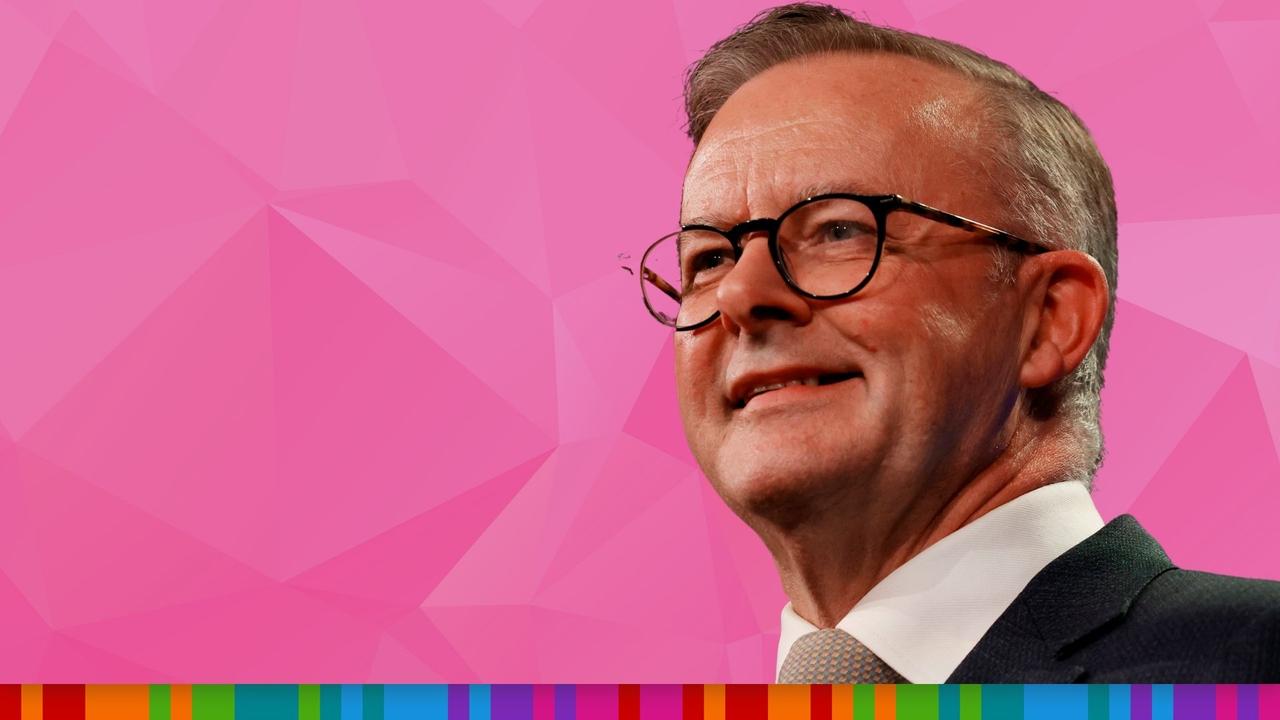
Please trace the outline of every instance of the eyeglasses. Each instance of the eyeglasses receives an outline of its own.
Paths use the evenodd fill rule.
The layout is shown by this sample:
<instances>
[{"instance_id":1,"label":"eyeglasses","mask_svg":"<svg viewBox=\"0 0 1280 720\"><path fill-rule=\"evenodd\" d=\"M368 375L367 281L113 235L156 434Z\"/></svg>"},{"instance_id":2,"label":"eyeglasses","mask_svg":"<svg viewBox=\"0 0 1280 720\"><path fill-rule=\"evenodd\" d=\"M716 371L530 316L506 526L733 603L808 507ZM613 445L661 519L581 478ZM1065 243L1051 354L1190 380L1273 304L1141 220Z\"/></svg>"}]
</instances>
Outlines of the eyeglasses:
<instances>
[{"instance_id":1,"label":"eyeglasses","mask_svg":"<svg viewBox=\"0 0 1280 720\"><path fill-rule=\"evenodd\" d=\"M640 283L645 306L656 320L679 331L692 330L712 322L719 314L716 296L718 285L742 256L744 237L757 232L768 232L768 247L774 264L789 287L802 296L820 301L848 298L869 284L879 264L887 241L904 245L921 245L932 221L983 235L974 241L992 241L1018 253L1039 254L1051 248L1019 238L1008 232L894 195L866 195L831 193L806 198L775 218L752 219L725 231L709 225L683 225L679 231L660 238L647 249L641 261Z\"/></svg>"}]
</instances>

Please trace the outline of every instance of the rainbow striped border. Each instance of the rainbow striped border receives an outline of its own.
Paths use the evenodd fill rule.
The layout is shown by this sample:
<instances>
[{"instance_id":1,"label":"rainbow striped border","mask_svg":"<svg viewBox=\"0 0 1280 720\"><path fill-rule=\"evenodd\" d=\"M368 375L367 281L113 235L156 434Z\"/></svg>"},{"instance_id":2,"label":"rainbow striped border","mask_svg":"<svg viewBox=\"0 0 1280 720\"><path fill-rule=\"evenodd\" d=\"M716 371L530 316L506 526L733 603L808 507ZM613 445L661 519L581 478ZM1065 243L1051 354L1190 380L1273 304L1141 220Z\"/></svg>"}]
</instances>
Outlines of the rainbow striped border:
<instances>
[{"instance_id":1,"label":"rainbow striped border","mask_svg":"<svg viewBox=\"0 0 1280 720\"><path fill-rule=\"evenodd\" d=\"M246 720L394 720L414 718L437 720L570 720L577 718L609 720L775 720L785 718L884 720L912 718L947 720L1007 719L1164 720L1199 718L1226 720L1280 719L1280 685L722 685L462 684L410 685L50 685L0 685L0 720Z\"/></svg>"}]
</instances>

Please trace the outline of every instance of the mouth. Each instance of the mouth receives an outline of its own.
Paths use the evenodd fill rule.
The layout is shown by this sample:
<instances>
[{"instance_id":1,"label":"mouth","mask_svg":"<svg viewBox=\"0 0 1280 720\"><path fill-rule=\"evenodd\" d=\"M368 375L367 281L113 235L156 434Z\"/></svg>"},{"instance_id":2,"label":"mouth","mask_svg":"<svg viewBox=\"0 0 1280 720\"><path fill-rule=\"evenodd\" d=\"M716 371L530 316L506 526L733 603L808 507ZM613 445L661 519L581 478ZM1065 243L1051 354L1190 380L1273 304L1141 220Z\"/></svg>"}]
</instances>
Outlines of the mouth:
<instances>
[{"instance_id":1,"label":"mouth","mask_svg":"<svg viewBox=\"0 0 1280 720\"><path fill-rule=\"evenodd\" d=\"M745 408L753 399L765 394L796 386L819 387L833 385L853 379L862 377L862 372L848 372L846 373L825 374L758 386L750 388L734 405L735 410Z\"/></svg>"}]
</instances>

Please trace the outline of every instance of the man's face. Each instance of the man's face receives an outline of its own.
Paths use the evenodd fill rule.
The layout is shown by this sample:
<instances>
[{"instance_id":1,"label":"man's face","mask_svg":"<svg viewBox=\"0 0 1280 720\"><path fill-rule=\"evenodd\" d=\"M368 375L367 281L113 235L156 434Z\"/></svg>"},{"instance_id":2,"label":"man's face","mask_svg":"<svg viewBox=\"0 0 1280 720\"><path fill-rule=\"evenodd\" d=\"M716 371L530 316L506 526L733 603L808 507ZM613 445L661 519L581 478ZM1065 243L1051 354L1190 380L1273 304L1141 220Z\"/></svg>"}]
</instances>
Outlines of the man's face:
<instances>
[{"instance_id":1,"label":"man's face","mask_svg":"<svg viewBox=\"0 0 1280 720\"><path fill-rule=\"evenodd\" d=\"M751 524L758 517L785 526L799 525L818 511L902 513L927 492L944 499L996 454L1016 392L1019 324L1011 292L990 281L991 249L963 230L928 222L929 236L915 252L887 250L871 284L842 301L809 301L790 290L771 262L764 234L748 236L742 258L720 284L717 297L721 316L707 327L675 334L678 395L687 438L702 468L725 501ZM685 180L681 220L726 228L753 218L776 217L806 195L827 191L896 194L999 227L1006 216L978 164L988 144L978 129L973 86L954 74L905 57L842 54L807 58L774 67L740 87L715 116L692 159ZM818 386L792 386L759 394L743 404L744 389L802 376L845 377L852 378Z\"/></svg>"}]
</instances>

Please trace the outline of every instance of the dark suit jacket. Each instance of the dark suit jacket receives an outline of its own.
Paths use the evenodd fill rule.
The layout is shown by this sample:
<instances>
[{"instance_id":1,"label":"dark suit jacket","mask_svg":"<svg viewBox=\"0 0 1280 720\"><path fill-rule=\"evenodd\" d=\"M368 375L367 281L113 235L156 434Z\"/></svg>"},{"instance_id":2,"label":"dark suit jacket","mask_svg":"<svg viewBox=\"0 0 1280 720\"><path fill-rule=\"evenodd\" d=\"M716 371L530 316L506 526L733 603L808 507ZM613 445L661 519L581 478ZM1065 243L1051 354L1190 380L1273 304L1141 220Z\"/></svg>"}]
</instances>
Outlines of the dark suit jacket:
<instances>
[{"instance_id":1,"label":"dark suit jacket","mask_svg":"<svg viewBox=\"0 0 1280 720\"><path fill-rule=\"evenodd\" d=\"M1158 543L1129 515L1121 515L1045 567L1029 583L949 678L948 683L1052 683L1075 682L1124 683L1280 683L1280 582L1240 578L1176 569Z\"/></svg>"}]
</instances>

